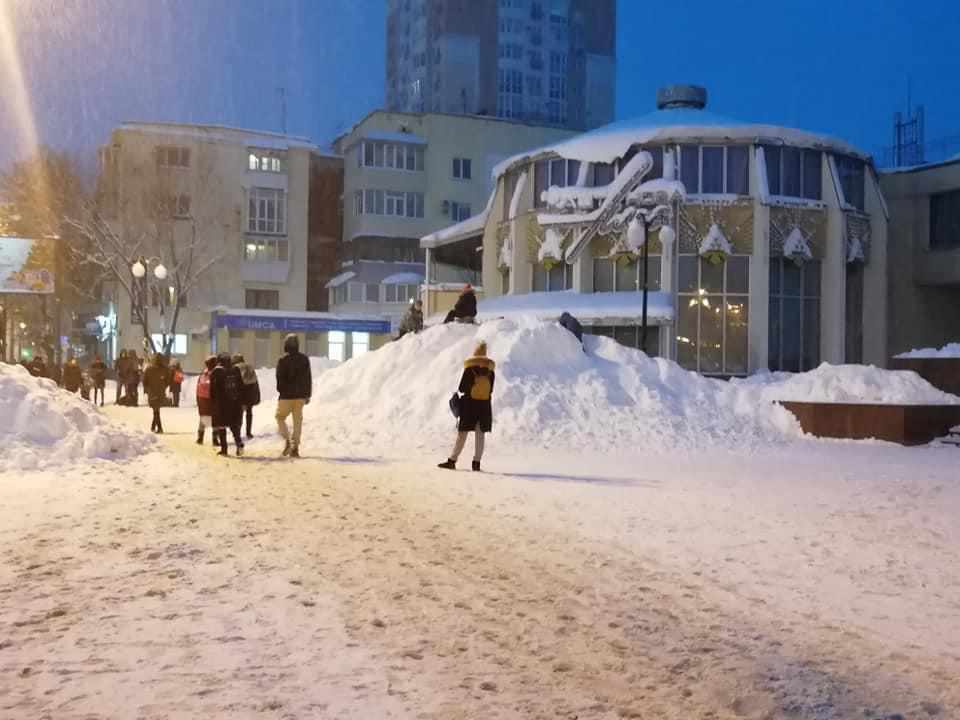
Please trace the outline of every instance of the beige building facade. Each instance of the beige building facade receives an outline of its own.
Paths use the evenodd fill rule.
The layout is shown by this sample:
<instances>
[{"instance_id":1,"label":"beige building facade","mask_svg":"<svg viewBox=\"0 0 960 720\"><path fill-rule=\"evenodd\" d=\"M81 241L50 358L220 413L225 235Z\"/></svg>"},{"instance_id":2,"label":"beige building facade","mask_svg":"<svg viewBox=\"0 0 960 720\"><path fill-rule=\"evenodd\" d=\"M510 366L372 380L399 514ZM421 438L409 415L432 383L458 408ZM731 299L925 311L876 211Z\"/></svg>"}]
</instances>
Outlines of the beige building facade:
<instances>
[{"instance_id":1,"label":"beige building facade","mask_svg":"<svg viewBox=\"0 0 960 720\"><path fill-rule=\"evenodd\" d=\"M700 373L723 376L742 375L765 369L803 371L824 363L864 362L884 366L888 358L887 323L888 214L874 167L868 156L842 141L800 130L739 122L706 111L706 92L699 88L680 87L660 92L657 112L511 158L498 168L490 209L481 229L485 299L481 304L482 318L530 312L549 318L569 310L594 332L639 348L642 341L643 245L647 244L648 329L646 349ZM453 226L443 232L450 242L460 242L474 231ZM441 234L423 238L426 248L444 243ZM640 208L649 213L647 222L628 222Z\"/></svg>"},{"instance_id":2,"label":"beige building facade","mask_svg":"<svg viewBox=\"0 0 960 720\"><path fill-rule=\"evenodd\" d=\"M918 348L937 347L960 341L960 156L950 161L881 173L881 185L890 208L889 279L890 296L889 351L894 355Z\"/></svg>"},{"instance_id":3,"label":"beige building facade","mask_svg":"<svg viewBox=\"0 0 960 720\"><path fill-rule=\"evenodd\" d=\"M143 237L140 253L146 266L151 335L169 329L175 300L172 279L158 280L153 271L161 263L172 273L177 263L183 268L191 245L194 251L193 268L210 266L180 297L173 352L188 371L199 371L204 357L218 348L216 328L212 326L213 311L220 308L280 311L304 311L307 303L308 223L311 158L320 151L306 139L218 126L163 123L126 123L113 131L109 144L101 149L100 204L114 231L126 238ZM114 287L110 299L115 321L114 349L134 349L142 355L145 345L142 329L134 322L129 296L122 288ZM256 364L273 364L278 354L272 344L268 353L257 353Z\"/></svg>"}]
</instances>

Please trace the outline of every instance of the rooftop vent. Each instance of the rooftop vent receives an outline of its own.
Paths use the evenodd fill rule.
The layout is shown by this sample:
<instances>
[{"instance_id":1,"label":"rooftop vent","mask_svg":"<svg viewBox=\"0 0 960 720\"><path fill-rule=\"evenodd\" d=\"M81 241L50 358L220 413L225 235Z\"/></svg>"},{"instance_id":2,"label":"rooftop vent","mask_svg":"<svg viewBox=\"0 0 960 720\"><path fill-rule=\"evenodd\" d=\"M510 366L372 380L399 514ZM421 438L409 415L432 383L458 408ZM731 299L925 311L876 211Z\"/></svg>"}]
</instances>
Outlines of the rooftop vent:
<instances>
[{"instance_id":1,"label":"rooftop vent","mask_svg":"<svg viewBox=\"0 0 960 720\"><path fill-rule=\"evenodd\" d=\"M701 86L680 84L665 86L658 89L656 98L658 110L682 108L704 109L707 103L707 90Z\"/></svg>"}]
</instances>

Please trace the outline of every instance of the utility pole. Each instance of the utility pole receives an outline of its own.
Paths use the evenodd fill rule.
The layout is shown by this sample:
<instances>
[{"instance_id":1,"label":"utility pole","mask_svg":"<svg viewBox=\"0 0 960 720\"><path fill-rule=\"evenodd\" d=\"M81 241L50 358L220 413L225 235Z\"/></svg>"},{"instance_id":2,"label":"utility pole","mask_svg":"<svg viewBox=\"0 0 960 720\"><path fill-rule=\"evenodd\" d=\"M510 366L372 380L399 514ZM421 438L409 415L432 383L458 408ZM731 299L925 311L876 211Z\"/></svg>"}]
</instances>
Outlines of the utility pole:
<instances>
[{"instance_id":1,"label":"utility pole","mask_svg":"<svg viewBox=\"0 0 960 720\"><path fill-rule=\"evenodd\" d=\"M287 108L286 91L285 87L279 87L278 92L280 97L281 125L282 134L287 135Z\"/></svg>"}]
</instances>

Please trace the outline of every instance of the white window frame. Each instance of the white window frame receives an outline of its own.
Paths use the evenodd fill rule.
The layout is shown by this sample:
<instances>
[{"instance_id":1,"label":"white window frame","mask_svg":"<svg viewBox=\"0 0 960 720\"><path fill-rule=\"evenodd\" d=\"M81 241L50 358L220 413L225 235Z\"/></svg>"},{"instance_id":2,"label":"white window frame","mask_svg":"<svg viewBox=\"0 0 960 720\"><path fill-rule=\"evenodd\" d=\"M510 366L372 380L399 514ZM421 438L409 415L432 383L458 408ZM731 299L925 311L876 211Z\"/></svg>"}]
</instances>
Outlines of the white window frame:
<instances>
[{"instance_id":1,"label":"white window frame","mask_svg":"<svg viewBox=\"0 0 960 720\"><path fill-rule=\"evenodd\" d=\"M164 167L184 169L190 167L190 157L191 153L190 148L182 146L162 145L155 148L156 163L160 167Z\"/></svg>"},{"instance_id":2,"label":"white window frame","mask_svg":"<svg viewBox=\"0 0 960 720\"><path fill-rule=\"evenodd\" d=\"M327 334L327 340L328 350L327 357L332 360L342 362L345 360L346 340L346 333L342 331L329 331Z\"/></svg>"},{"instance_id":3,"label":"white window frame","mask_svg":"<svg viewBox=\"0 0 960 720\"><path fill-rule=\"evenodd\" d=\"M420 192L406 191L408 192L367 188L355 191L354 196L354 212L357 216L364 215L372 215L411 219L422 219L424 215L424 194Z\"/></svg>"},{"instance_id":4,"label":"white window frame","mask_svg":"<svg viewBox=\"0 0 960 720\"><path fill-rule=\"evenodd\" d=\"M270 150L255 148L248 148L248 163L247 167L249 172L264 172L278 174L286 173L286 158L285 154Z\"/></svg>"},{"instance_id":5,"label":"white window frame","mask_svg":"<svg viewBox=\"0 0 960 720\"><path fill-rule=\"evenodd\" d=\"M351 342L351 350L350 357L353 358L358 357L370 351L370 333L364 332L352 331L350 336Z\"/></svg>"},{"instance_id":6,"label":"white window frame","mask_svg":"<svg viewBox=\"0 0 960 720\"><path fill-rule=\"evenodd\" d=\"M373 140L363 140L359 143L358 158L358 166L402 172L424 172L424 149L422 145L411 143L396 143Z\"/></svg>"},{"instance_id":7,"label":"white window frame","mask_svg":"<svg viewBox=\"0 0 960 720\"><path fill-rule=\"evenodd\" d=\"M471 207L469 203L460 202L458 201L450 201L450 217L453 222L461 222L471 217Z\"/></svg>"},{"instance_id":8,"label":"white window frame","mask_svg":"<svg viewBox=\"0 0 960 720\"><path fill-rule=\"evenodd\" d=\"M252 234L265 235L286 235L286 192L281 189L271 188L251 187L248 194L247 213L247 232ZM273 218L269 217L269 209L272 202L274 206Z\"/></svg>"}]
</instances>

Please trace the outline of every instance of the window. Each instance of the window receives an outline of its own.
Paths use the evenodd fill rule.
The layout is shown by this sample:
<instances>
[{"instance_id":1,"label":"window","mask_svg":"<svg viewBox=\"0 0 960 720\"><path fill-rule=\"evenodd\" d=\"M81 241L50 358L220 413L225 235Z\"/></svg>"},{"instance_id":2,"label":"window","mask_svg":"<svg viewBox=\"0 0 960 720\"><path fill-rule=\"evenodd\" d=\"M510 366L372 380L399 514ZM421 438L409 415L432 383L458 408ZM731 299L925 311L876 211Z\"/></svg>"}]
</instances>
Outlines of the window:
<instances>
[{"instance_id":1,"label":"window","mask_svg":"<svg viewBox=\"0 0 960 720\"><path fill-rule=\"evenodd\" d=\"M254 187L249 190L248 225L248 233L285 234L286 197L284 190L265 188L258 188Z\"/></svg>"},{"instance_id":2,"label":"window","mask_svg":"<svg viewBox=\"0 0 960 720\"><path fill-rule=\"evenodd\" d=\"M643 342L643 336L642 327L637 325L619 326L600 326L596 325L584 327L584 332L588 334L607 337L624 346L642 350ZM659 348L659 327L648 324L646 335L646 354L651 357L656 357L660 355Z\"/></svg>"},{"instance_id":3,"label":"window","mask_svg":"<svg viewBox=\"0 0 960 720\"><path fill-rule=\"evenodd\" d=\"M818 201L822 199L822 152L813 150L803 150L796 148L773 146L763 146L766 166L769 194L774 196L804 198Z\"/></svg>"},{"instance_id":4,"label":"window","mask_svg":"<svg viewBox=\"0 0 960 720\"><path fill-rule=\"evenodd\" d=\"M450 216L453 221L458 222L468 219L471 215L471 208L469 204L454 201L450 203Z\"/></svg>"},{"instance_id":5,"label":"window","mask_svg":"<svg viewBox=\"0 0 960 720\"><path fill-rule=\"evenodd\" d=\"M618 260L611 258L595 258L593 262L594 292L636 292L643 289L643 266L642 259ZM647 273L647 287L649 291L659 291L661 286L661 256L652 254L648 256Z\"/></svg>"},{"instance_id":6,"label":"window","mask_svg":"<svg viewBox=\"0 0 960 720\"><path fill-rule=\"evenodd\" d=\"M862 160L847 156L837 156L836 163L840 182L846 203L861 211L864 211L865 191L864 187L865 179L865 166Z\"/></svg>"},{"instance_id":7,"label":"window","mask_svg":"<svg viewBox=\"0 0 960 720\"><path fill-rule=\"evenodd\" d=\"M174 218L179 219L190 218L191 204L191 199L189 194L177 194L161 199L159 208L161 217L166 218Z\"/></svg>"},{"instance_id":8,"label":"window","mask_svg":"<svg viewBox=\"0 0 960 720\"><path fill-rule=\"evenodd\" d=\"M562 76L550 76L550 93L549 98L557 100L565 100L567 83L566 78Z\"/></svg>"},{"instance_id":9,"label":"window","mask_svg":"<svg viewBox=\"0 0 960 720\"><path fill-rule=\"evenodd\" d=\"M543 56L540 50L531 50L528 52L529 62L529 68L534 71L542 71L544 66ZM528 82L528 95L531 91L530 84L531 79L535 78L539 81L539 77L535 76L528 76L527 80ZM534 93L538 95L542 93Z\"/></svg>"},{"instance_id":10,"label":"window","mask_svg":"<svg viewBox=\"0 0 960 720\"><path fill-rule=\"evenodd\" d=\"M368 352L370 340L369 333L363 332L351 332L351 358L356 358Z\"/></svg>"},{"instance_id":11,"label":"window","mask_svg":"<svg viewBox=\"0 0 960 720\"><path fill-rule=\"evenodd\" d=\"M178 333L172 336L167 334L167 340L173 339L170 351L173 355L188 355L188 340L187 335ZM159 352L163 350L163 334L151 334L152 342Z\"/></svg>"},{"instance_id":12,"label":"window","mask_svg":"<svg viewBox=\"0 0 960 720\"><path fill-rule=\"evenodd\" d=\"M575 160L555 159L551 160L540 160L535 163L534 173L535 187L535 207L542 207L546 204L541 200L541 193L552 186L563 187L576 184L579 177L580 162Z\"/></svg>"},{"instance_id":13,"label":"window","mask_svg":"<svg viewBox=\"0 0 960 720\"><path fill-rule=\"evenodd\" d=\"M249 237L244 240L243 256L244 262L287 262L289 258L288 240L284 238L259 238Z\"/></svg>"},{"instance_id":14,"label":"window","mask_svg":"<svg viewBox=\"0 0 960 720\"><path fill-rule=\"evenodd\" d=\"M286 159L285 155L272 151L256 149L250 149L248 152L248 170L252 171L278 173L282 173L286 171Z\"/></svg>"},{"instance_id":15,"label":"window","mask_svg":"<svg viewBox=\"0 0 960 720\"><path fill-rule=\"evenodd\" d=\"M362 161L362 165L368 167L384 168L409 171L424 171L424 150L422 146L403 143L389 143L364 140L361 144L358 160Z\"/></svg>"},{"instance_id":16,"label":"window","mask_svg":"<svg viewBox=\"0 0 960 720\"><path fill-rule=\"evenodd\" d=\"M946 250L960 247L960 191L956 190L950 192L931 195L930 200L930 232L929 245L931 250Z\"/></svg>"},{"instance_id":17,"label":"window","mask_svg":"<svg viewBox=\"0 0 960 720\"><path fill-rule=\"evenodd\" d=\"M384 287L384 298L386 303L406 303L412 300L416 300L419 295L419 286L414 284L386 284Z\"/></svg>"},{"instance_id":18,"label":"window","mask_svg":"<svg viewBox=\"0 0 960 720\"><path fill-rule=\"evenodd\" d=\"M357 215L382 215L399 217L418 218L424 217L424 199L422 193L412 192L387 191L372 189L356 191L354 195L354 210Z\"/></svg>"},{"instance_id":19,"label":"window","mask_svg":"<svg viewBox=\"0 0 960 720\"><path fill-rule=\"evenodd\" d=\"M697 255L679 255L679 265L677 339L677 361L683 367L703 373L733 375L746 374L748 367L748 320L749 256L730 256L722 263L714 264Z\"/></svg>"},{"instance_id":20,"label":"window","mask_svg":"<svg viewBox=\"0 0 960 720\"><path fill-rule=\"evenodd\" d=\"M811 370L819 365L820 325L819 307L821 267L819 261L809 261L799 264L790 259L779 257L770 260L770 289L768 351L769 370L796 372Z\"/></svg>"},{"instance_id":21,"label":"window","mask_svg":"<svg viewBox=\"0 0 960 720\"><path fill-rule=\"evenodd\" d=\"M543 93L542 78L535 75L526 75L527 91L527 95L534 97L542 97Z\"/></svg>"},{"instance_id":22,"label":"window","mask_svg":"<svg viewBox=\"0 0 960 720\"><path fill-rule=\"evenodd\" d=\"M543 264L532 265L532 291L537 292L554 292L572 289L572 266L564 262L553 265L549 271Z\"/></svg>"},{"instance_id":23,"label":"window","mask_svg":"<svg viewBox=\"0 0 960 720\"><path fill-rule=\"evenodd\" d=\"M275 290L251 289L246 289L245 294L245 308L250 309L279 310L279 292Z\"/></svg>"},{"instance_id":24,"label":"window","mask_svg":"<svg viewBox=\"0 0 960 720\"><path fill-rule=\"evenodd\" d=\"M364 285L360 283L350 282L348 285L348 301L351 303L360 303L364 302Z\"/></svg>"},{"instance_id":25,"label":"window","mask_svg":"<svg viewBox=\"0 0 960 720\"><path fill-rule=\"evenodd\" d=\"M343 331L328 331L328 358L340 362L345 361L345 354L346 336Z\"/></svg>"},{"instance_id":26,"label":"window","mask_svg":"<svg viewBox=\"0 0 960 720\"><path fill-rule=\"evenodd\" d=\"M190 148L174 146L161 146L156 148L156 157L157 165L161 167L171 167L186 168L190 166Z\"/></svg>"},{"instance_id":27,"label":"window","mask_svg":"<svg viewBox=\"0 0 960 720\"><path fill-rule=\"evenodd\" d=\"M470 180L472 176L472 163L470 158L453 158L453 176L455 179Z\"/></svg>"},{"instance_id":28,"label":"window","mask_svg":"<svg viewBox=\"0 0 960 720\"><path fill-rule=\"evenodd\" d=\"M749 161L748 148L744 146L712 146L680 145L680 179L690 194L749 194ZM650 177L662 177L662 148L647 149L651 152L660 150L659 175L655 174L658 169L656 165Z\"/></svg>"},{"instance_id":29,"label":"window","mask_svg":"<svg viewBox=\"0 0 960 720\"><path fill-rule=\"evenodd\" d=\"M347 288L346 284L342 284L333 289L333 300L332 304L342 304L348 302L347 293Z\"/></svg>"},{"instance_id":30,"label":"window","mask_svg":"<svg viewBox=\"0 0 960 720\"><path fill-rule=\"evenodd\" d=\"M322 341L321 334L316 332L307 332L305 339L306 340L305 347L306 354L311 357L317 357L321 356L322 346Z\"/></svg>"},{"instance_id":31,"label":"window","mask_svg":"<svg viewBox=\"0 0 960 720\"><path fill-rule=\"evenodd\" d=\"M365 302L370 303L380 303L380 285L376 283L365 283Z\"/></svg>"}]
</instances>

